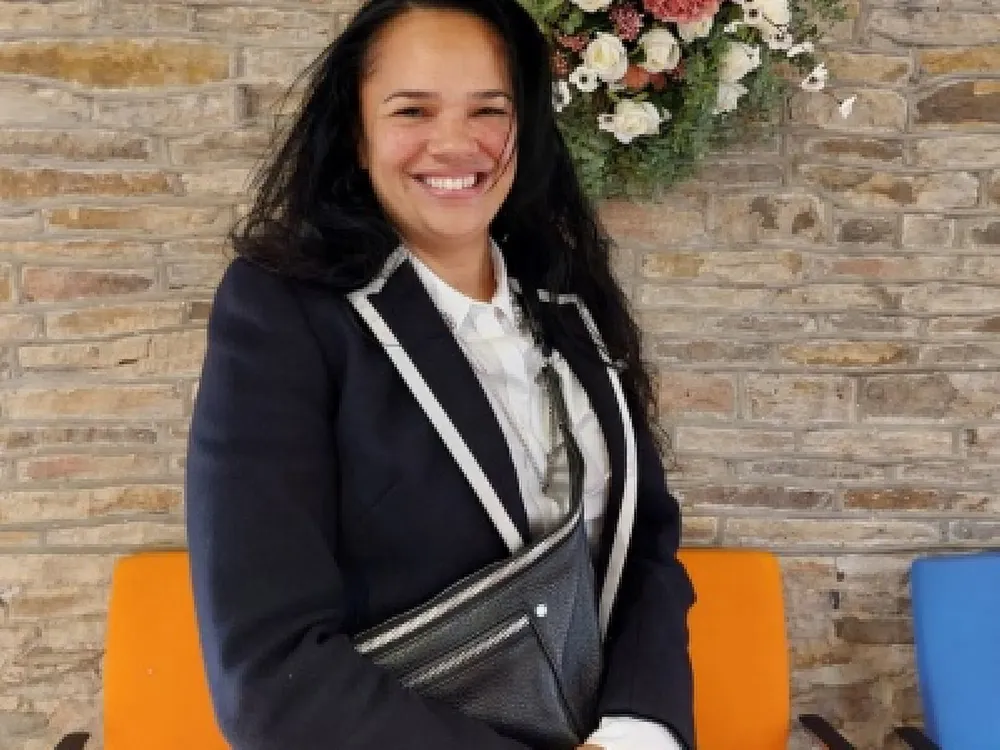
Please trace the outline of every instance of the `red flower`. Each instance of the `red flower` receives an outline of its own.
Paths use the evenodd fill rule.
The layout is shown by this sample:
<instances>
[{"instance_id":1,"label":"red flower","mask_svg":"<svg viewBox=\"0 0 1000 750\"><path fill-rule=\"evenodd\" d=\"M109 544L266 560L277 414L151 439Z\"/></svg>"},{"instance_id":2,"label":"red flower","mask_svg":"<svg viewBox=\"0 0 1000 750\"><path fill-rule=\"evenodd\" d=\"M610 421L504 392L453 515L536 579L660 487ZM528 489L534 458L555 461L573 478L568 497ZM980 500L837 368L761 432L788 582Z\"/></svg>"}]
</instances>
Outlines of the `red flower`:
<instances>
[{"instance_id":1,"label":"red flower","mask_svg":"<svg viewBox=\"0 0 1000 750\"><path fill-rule=\"evenodd\" d=\"M697 21L716 14L719 10L720 0L643 0L644 9L659 21L667 22L684 23Z\"/></svg>"},{"instance_id":2,"label":"red flower","mask_svg":"<svg viewBox=\"0 0 1000 750\"><path fill-rule=\"evenodd\" d=\"M574 52L580 53L588 46L589 38L586 34L577 34L575 35L558 35L557 40L560 45Z\"/></svg>"},{"instance_id":3,"label":"red flower","mask_svg":"<svg viewBox=\"0 0 1000 750\"><path fill-rule=\"evenodd\" d=\"M622 41L633 41L638 37L643 25L642 13L637 8L630 4L616 4L609 11L609 17L614 25L615 33Z\"/></svg>"}]
</instances>

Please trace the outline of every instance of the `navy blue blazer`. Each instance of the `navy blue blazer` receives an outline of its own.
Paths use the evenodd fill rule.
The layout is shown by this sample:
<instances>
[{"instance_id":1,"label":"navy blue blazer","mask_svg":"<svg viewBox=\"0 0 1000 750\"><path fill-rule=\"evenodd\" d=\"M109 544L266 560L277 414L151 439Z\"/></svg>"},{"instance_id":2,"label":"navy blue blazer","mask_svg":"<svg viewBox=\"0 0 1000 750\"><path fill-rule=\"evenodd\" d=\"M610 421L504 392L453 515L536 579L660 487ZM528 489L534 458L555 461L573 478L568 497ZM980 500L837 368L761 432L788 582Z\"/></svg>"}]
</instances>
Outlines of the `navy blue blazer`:
<instances>
[{"instance_id":1,"label":"navy blue blazer","mask_svg":"<svg viewBox=\"0 0 1000 750\"><path fill-rule=\"evenodd\" d=\"M415 695L353 649L351 636L413 606L509 552L457 464L380 346L347 298L320 283L286 279L239 258L230 265L216 293L208 328L208 347L191 426L186 483L186 508L193 589L208 679L220 728L236 750L528 750L524 745L451 708ZM586 389L608 444L611 474L608 510L595 566L609 618L599 714L640 717L669 726L693 749L692 679L685 616L694 599L689 579L676 557L680 527L678 504L666 488L661 462L648 432L635 432L624 403L589 336L586 312L570 302L559 306L566 335L554 342ZM474 373L409 263L404 261L367 297L406 351L466 441L524 538L528 527L515 472L500 426Z\"/></svg>"}]
</instances>

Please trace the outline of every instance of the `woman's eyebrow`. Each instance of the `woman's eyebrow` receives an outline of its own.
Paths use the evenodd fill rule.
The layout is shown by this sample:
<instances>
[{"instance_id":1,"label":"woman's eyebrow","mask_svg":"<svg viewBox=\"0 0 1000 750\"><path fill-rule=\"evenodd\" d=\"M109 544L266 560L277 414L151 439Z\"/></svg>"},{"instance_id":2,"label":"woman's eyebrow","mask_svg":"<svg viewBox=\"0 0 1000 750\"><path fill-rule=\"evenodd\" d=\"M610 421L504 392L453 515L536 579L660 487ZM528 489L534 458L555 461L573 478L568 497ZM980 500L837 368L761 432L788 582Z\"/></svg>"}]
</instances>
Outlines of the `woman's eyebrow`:
<instances>
[{"instance_id":1,"label":"woman's eyebrow","mask_svg":"<svg viewBox=\"0 0 1000 750\"><path fill-rule=\"evenodd\" d=\"M433 92L422 90L400 90L392 93L386 97L383 101L383 104L397 98L424 99L430 99L438 95ZM481 99L503 98L508 100L512 100L511 95L503 90L484 90L470 93L471 98Z\"/></svg>"}]
</instances>

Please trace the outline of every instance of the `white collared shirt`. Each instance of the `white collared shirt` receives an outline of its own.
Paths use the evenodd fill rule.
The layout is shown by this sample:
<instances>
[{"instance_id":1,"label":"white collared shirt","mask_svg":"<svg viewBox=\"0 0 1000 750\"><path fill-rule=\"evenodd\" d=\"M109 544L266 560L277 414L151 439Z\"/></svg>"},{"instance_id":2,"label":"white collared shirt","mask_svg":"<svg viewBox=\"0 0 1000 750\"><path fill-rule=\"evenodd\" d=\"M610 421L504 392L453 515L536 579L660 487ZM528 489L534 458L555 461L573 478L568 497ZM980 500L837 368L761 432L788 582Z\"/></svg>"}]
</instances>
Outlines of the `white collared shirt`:
<instances>
[{"instance_id":1,"label":"white collared shirt","mask_svg":"<svg viewBox=\"0 0 1000 750\"><path fill-rule=\"evenodd\" d=\"M423 285L470 361L502 428L515 468L532 538L542 536L556 527L565 511L559 500L545 495L538 469L545 466L546 451L550 448L547 394L536 378L543 361L530 336L521 331L519 311L515 310L504 259L495 245L491 246L497 287L490 303L473 300L447 284L411 252L408 257ZM584 459L583 505L588 536L595 547L599 537L606 507L610 474L605 438L585 390L560 354L553 351L553 365L561 380L573 433ZM588 742L612 750L682 750L671 731L658 724L629 717L606 717Z\"/></svg>"}]
</instances>

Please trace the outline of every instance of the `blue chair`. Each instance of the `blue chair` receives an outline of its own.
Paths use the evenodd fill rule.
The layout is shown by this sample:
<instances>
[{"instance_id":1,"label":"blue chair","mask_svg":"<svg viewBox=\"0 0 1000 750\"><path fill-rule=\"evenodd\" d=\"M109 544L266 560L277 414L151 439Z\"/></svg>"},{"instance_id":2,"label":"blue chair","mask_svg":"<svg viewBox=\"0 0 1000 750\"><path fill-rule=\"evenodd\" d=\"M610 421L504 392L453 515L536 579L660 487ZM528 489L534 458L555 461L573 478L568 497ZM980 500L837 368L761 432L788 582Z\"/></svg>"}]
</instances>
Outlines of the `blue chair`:
<instances>
[{"instance_id":1,"label":"blue chair","mask_svg":"<svg viewBox=\"0 0 1000 750\"><path fill-rule=\"evenodd\" d=\"M924 732L910 727L897 729L897 734L916 750L997 750L1000 746L1000 550L986 552L930 556L915 560L911 568L911 587L918 681L924 717Z\"/></svg>"}]
</instances>

